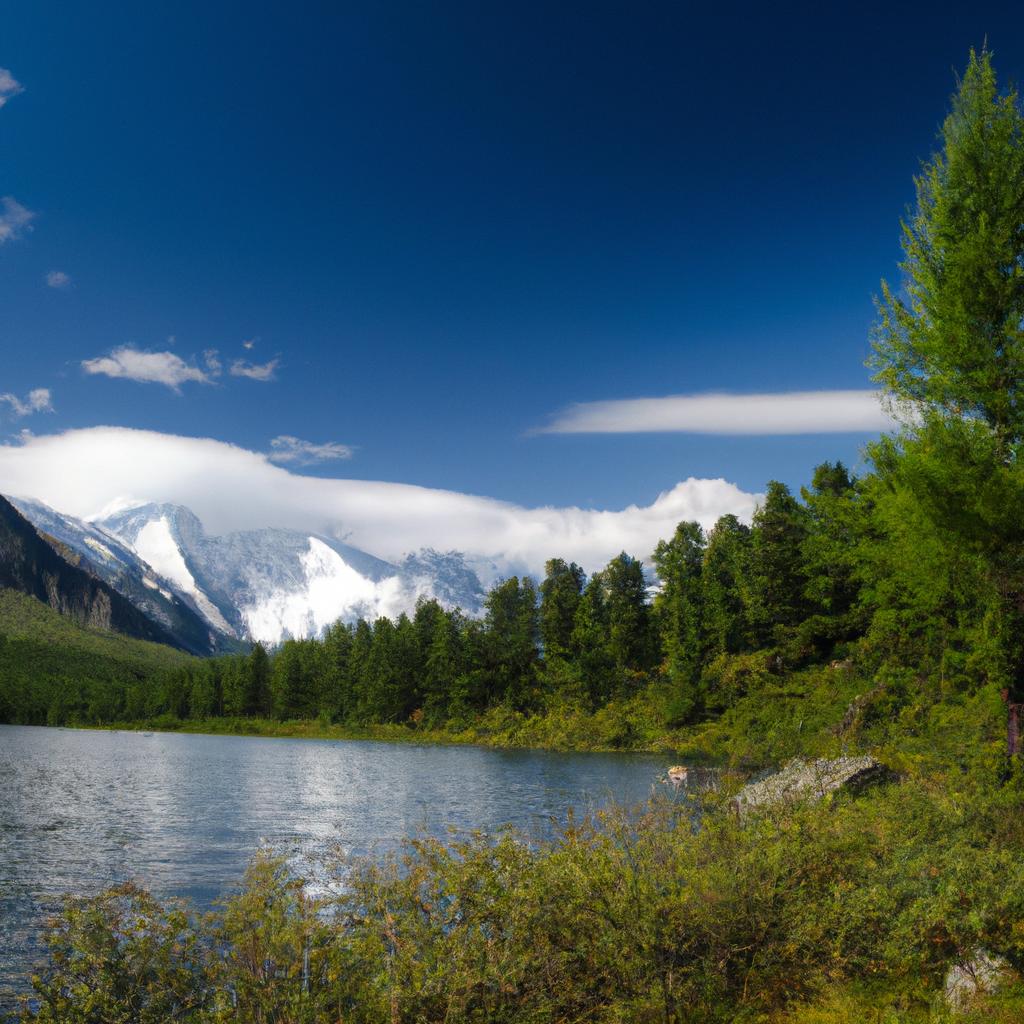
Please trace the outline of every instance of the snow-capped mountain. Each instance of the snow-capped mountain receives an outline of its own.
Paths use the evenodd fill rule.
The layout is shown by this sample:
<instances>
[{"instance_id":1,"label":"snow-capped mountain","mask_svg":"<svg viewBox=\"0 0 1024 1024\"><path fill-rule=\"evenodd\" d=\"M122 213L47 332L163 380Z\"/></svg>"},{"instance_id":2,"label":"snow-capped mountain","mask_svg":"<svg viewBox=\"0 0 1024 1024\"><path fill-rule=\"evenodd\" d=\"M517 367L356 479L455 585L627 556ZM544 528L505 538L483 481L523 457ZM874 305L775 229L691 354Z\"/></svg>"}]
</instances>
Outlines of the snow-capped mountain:
<instances>
[{"instance_id":1,"label":"snow-capped mountain","mask_svg":"<svg viewBox=\"0 0 1024 1024\"><path fill-rule=\"evenodd\" d=\"M70 549L60 552L82 568L104 581L152 620L160 624L185 649L200 655L224 653L243 648L232 632L215 629L190 598L178 592L170 581L162 577L127 544L101 527L60 513L39 502L25 498L12 498L11 502L43 535Z\"/></svg>"},{"instance_id":2,"label":"snow-capped mountain","mask_svg":"<svg viewBox=\"0 0 1024 1024\"><path fill-rule=\"evenodd\" d=\"M142 586L125 595L134 601L140 590L159 593L193 609L215 635L276 644L285 638L317 635L333 622L412 612L419 596L434 597L447 607L459 606L472 615L480 610L483 593L478 577L459 553L427 550L406 556L398 565L384 561L332 538L279 528L233 532L222 536L207 536L199 519L186 507L167 504L147 504L125 508L87 522L60 515L37 502L17 498L18 508L38 527L74 549L100 569L96 555L103 555L102 565L136 566Z\"/></svg>"}]
</instances>

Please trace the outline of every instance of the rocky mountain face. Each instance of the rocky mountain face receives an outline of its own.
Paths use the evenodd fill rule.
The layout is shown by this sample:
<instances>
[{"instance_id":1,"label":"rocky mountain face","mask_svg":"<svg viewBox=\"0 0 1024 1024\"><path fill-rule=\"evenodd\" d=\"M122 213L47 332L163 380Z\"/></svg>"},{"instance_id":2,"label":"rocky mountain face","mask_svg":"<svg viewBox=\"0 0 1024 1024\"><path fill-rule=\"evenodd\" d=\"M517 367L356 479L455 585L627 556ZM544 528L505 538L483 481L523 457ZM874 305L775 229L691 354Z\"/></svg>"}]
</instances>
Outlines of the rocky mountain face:
<instances>
[{"instance_id":1,"label":"rocky mountain face","mask_svg":"<svg viewBox=\"0 0 1024 1024\"><path fill-rule=\"evenodd\" d=\"M65 560L82 567L104 581L173 637L177 646L201 657L246 649L232 634L212 628L188 596L179 594L125 543L109 532L95 525L60 513L33 499L13 498L12 502Z\"/></svg>"},{"instance_id":2,"label":"rocky mountain face","mask_svg":"<svg viewBox=\"0 0 1024 1024\"><path fill-rule=\"evenodd\" d=\"M33 524L21 514L15 506L0 496L0 585L37 598L65 617L83 626L120 633L127 636L181 647L170 634L82 564L73 564L41 536Z\"/></svg>"},{"instance_id":3,"label":"rocky mountain face","mask_svg":"<svg viewBox=\"0 0 1024 1024\"><path fill-rule=\"evenodd\" d=\"M186 607L201 621L214 649L221 650L233 642L258 640L273 645L286 638L317 635L339 618L348 621L413 611L419 596L434 597L447 607L461 606L470 615L479 613L483 592L478 578L459 553L424 550L393 565L330 537L274 528L207 536L199 519L186 507L167 504L149 504L131 507L88 523L57 513L35 500L13 499L33 523L111 576L112 584L153 617L166 621L176 606Z\"/></svg>"}]
</instances>

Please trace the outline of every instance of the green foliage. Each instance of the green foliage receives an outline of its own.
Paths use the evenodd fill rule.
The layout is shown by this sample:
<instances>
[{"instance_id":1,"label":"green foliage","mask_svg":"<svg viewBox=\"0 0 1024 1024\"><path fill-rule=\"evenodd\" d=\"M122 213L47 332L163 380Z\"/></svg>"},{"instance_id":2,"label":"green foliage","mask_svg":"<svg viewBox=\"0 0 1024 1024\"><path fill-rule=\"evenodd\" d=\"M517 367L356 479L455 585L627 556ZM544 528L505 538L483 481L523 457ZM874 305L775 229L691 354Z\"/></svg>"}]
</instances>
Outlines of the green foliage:
<instances>
[{"instance_id":1,"label":"green foliage","mask_svg":"<svg viewBox=\"0 0 1024 1024\"><path fill-rule=\"evenodd\" d=\"M587 577L583 570L573 562L569 566L561 559L551 559L545 565L546 576L540 588L541 602L539 621L545 659L566 659L572 655L572 634L575 624L575 618Z\"/></svg>"},{"instance_id":2,"label":"green foliage","mask_svg":"<svg viewBox=\"0 0 1024 1024\"><path fill-rule=\"evenodd\" d=\"M792 495L786 486L776 481L769 481L765 501L754 513L750 549L748 554L746 598L753 645L759 648L777 646L785 642L793 628L806 617L807 607L805 596L806 573L804 545L809 533L808 511Z\"/></svg>"},{"instance_id":3,"label":"green foliage","mask_svg":"<svg viewBox=\"0 0 1024 1024\"><path fill-rule=\"evenodd\" d=\"M35 1020L77 1024L160 1024L167 1021L205 1021L214 966L210 938L181 903L163 904L132 882L112 886L97 897L69 899L58 917L49 923L43 939L50 958L44 970L31 979L40 1004Z\"/></svg>"},{"instance_id":4,"label":"green foliage","mask_svg":"<svg viewBox=\"0 0 1024 1024\"><path fill-rule=\"evenodd\" d=\"M323 915L323 902L306 895L303 880L289 872L285 859L265 852L256 855L249 865L239 892L225 903L220 914L207 924L220 954L213 967L215 987L211 1020L256 1024L272 1021L282 1024L300 1024L339 1017L343 998L335 952L332 948L333 935Z\"/></svg>"},{"instance_id":5,"label":"green foliage","mask_svg":"<svg viewBox=\"0 0 1024 1024\"><path fill-rule=\"evenodd\" d=\"M884 284L872 366L888 391L944 418L976 418L985 423L1001 446L1024 440L1024 405L1021 401L1024 378L1024 123L1014 89L1000 95L989 52L973 53L942 130L943 152L934 155L917 181L917 209L903 229L905 301Z\"/></svg>"},{"instance_id":6,"label":"green foliage","mask_svg":"<svg viewBox=\"0 0 1024 1024\"><path fill-rule=\"evenodd\" d=\"M705 538L699 523L680 523L672 540L658 542L653 558L662 586L655 600L655 610L664 648L666 672L677 688L666 710L666 723L671 726L684 725L699 708L699 697L695 685L697 672L706 650L708 628L703 581Z\"/></svg>"},{"instance_id":7,"label":"green foliage","mask_svg":"<svg viewBox=\"0 0 1024 1024\"><path fill-rule=\"evenodd\" d=\"M66 958L34 982L52 1021L155 1019L158 1012L194 1020L411 1022L573 1020L618 1021L827 1021L855 1019L854 1008L885 1007L895 1020L930 1021L947 968L980 947L1024 964L1024 829L1021 825L1019 775L1011 791L994 789L981 767L951 776L910 779L820 805L784 804L740 823L728 810L730 786L680 801L664 794L635 809L612 808L577 821L571 811L550 840L508 832L412 838L394 855L314 864L319 897L282 860L266 852L254 858L239 893L202 923L131 888L137 915L125 920L123 888L71 903L49 926L48 945ZM1012 987L978 1008L995 1014L1021 1010L1021 989ZM153 1016L104 1015L125 993Z\"/></svg>"},{"instance_id":8,"label":"green foliage","mask_svg":"<svg viewBox=\"0 0 1024 1024\"><path fill-rule=\"evenodd\" d=\"M129 638L105 631L85 628L65 619L34 598L9 589L0 589L0 633L5 639L0 645L0 721L58 725L68 721L114 721L134 714L133 696L149 682L174 666L194 665L199 660L169 647Z\"/></svg>"},{"instance_id":9,"label":"green foliage","mask_svg":"<svg viewBox=\"0 0 1024 1024\"><path fill-rule=\"evenodd\" d=\"M729 514L720 518L708 535L701 577L706 657L712 658L723 653L739 651L746 643L749 632L744 581L751 540L751 529L738 521L736 516Z\"/></svg>"},{"instance_id":10,"label":"green foliage","mask_svg":"<svg viewBox=\"0 0 1024 1024\"><path fill-rule=\"evenodd\" d=\"M521 704L530 697L536 681L536 666L540 655L539 644L540 634L536 592L530 577L513 577L500 583L490 592L485 601L486 613L487 695L490 700L507 700L513 705Z\"/></svg>"},{"instance_id":11,"label":"green foliage","mask_svg":"<svg viewBox=\"0 0 1024 1024\"><path fill-rule=\"evenodd\" d=\"M641 672L651 667L658 659L658 644L652 630L650 612L647 597L647 585L640 561L623 552L610 561L607 567L595 578L604 587L608 629L607 649L619 672Z\"/></svg>"}]
</instances>

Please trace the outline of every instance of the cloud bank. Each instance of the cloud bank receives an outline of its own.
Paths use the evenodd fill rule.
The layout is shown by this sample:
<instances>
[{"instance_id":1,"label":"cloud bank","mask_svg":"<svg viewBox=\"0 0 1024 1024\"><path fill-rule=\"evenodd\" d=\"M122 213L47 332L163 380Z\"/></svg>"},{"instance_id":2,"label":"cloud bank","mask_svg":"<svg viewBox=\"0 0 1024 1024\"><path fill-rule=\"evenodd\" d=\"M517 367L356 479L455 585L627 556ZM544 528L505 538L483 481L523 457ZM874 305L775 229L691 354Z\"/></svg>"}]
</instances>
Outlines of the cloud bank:
<instances>
[{"instance_id":1,"label":"cloud bank","mask_svg":"<svg viewBox=\"0 0 1024 1024\"><path fill-rule=\"evenodd\" d=\"M269 456L270 460L277 463L295 463L299 465L310 465L325 461L350 458L354 451L353 447L332 442L317 444L287 435L281 435L269 442L273 450Z\"/></svg>"},{"instance_id":2,"label":"cloud bank","mask_svg":"<svg viewBox=\"0 0 1024 1024\"><path fill-rule=\"evenodd\" d=\"M549 426L537 429L534 433L562 433L682 432L724 435L767 435L886 431L897 425L883 408L877 392L864 390L821 391L738 395L717 393L583 403L570 406Z\"/></svg>"},{"instance_id":3,"label":"cloud bank","mask_svg":"<svg viewBox=\"0 0 1024 1024\"><path fill-rule=\"evenodd\" d=\"M131 347L126 346L114 350L109 357L101 357L82 361L82 369L89 374L102 374L114 378L124 378L143 383L161 383L178 392L180 384L186 381L194 381L206 384L212 383L211 377L204 371L187 363L175 354L168 351L160 352L140 351ZM220 365L210 365L211 354L207 352L207 360L211 370L215 374ZM216 364L216 353L212 353L212 359Z\"/></svg>"},{"instance_id":4,"label":"cloud bank","mask_svg":"<svg viewBox=\"0 0 1024 1024\"><path fill-rule=\"evenodd\" d=\"M41 388L31 391L24 403L14 395L9 393L0 395L0 402L5 402L9 404L15 417L20 417L37 412L54 412L51 402L51 395L49 389Z\"/></svg>"},{"instance_id":5,"label":"cloud bank","mask_svg":"<svg viewBox=\"0 0 1024 1024\"><path fill-rule=\"evenodd\" d=\"M748 520L759 498L723 480L688 479L660 495L652 505L611 511L545 507L529 509L493 499L399 483L320 478L298 475L272 463L269 456L217 441L112 427L98 427L46 436L25 436L24 444L0 446L0 493L33 497L60 511L84 518L145 501L185 504L197 514L210 534L275 526L332 536L394 563L405 554L425 548L463 551L486 584L497 575L527 572L540 576L546 559L560 557L578 562L590 573L624 550L647 561L659 539L670 537L679 521L695 519L709 528L720 515L730 512Z\"/></svg>"},{"instance_id":6,"label":"cloud bank","mask_svg":"<svg viewBox=\"0 0 1024 1024\"><path fill-rule=\"evenodd\" d=\"M13 197L7 196L2 199L3 211L0 215L0 243L19 237L23 229L31 229L31 220L37 215L16 201Z\"/></svg>"}]
</instances>

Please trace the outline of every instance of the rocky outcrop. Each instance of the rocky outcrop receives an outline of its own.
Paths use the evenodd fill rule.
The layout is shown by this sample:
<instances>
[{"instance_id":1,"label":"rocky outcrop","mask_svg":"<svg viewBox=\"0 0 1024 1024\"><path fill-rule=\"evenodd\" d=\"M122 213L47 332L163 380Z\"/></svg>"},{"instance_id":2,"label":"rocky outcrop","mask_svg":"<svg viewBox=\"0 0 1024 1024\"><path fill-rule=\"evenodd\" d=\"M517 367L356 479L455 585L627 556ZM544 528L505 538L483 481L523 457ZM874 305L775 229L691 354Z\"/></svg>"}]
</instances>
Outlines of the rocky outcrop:
<instances>
[{"instance_id":1,"label":"rocky outcrop","mask_svg":"<svg viewBox=\"0 0 1024 1024\"><path fill-rule=\"evenodd\" d=\"M944 989L946 1004L953 1013L965 1013L978 1008L985 995L995 992L1010 974L1010 965L1005 959L979 948L973 951L972 957L956 962L947 972Z\"/></svg>"},{"instance_id":2,"label":"rocky outcrop","mask_svg":"<svg viewBox=\"0 0 1024 1024\"><path fill-rule=\"evenodd\" d=\"M167 632L144 615L123 597L102 581L83 569L69 563L50 545L10 502L0 496L0 587L12 589L36 598L63 616L83 626L117 633L136 638L175 646L179 646Z\"/></svg>"},{"instance_id":3,"label":"rocky outcrop","mask_svg":"<svg viewBox=\"0 0 1024 1024\"><path fill-rule=\"evenodd\" d=\"M841 789L857 790L888 777L891 773L882 763L869 756L823 759L807 762L797 759L790 762L779 772L744 787L735 799L734 806L741 817L754 810L802 800L813 802Z\"/></svg>"}]
</instances>

